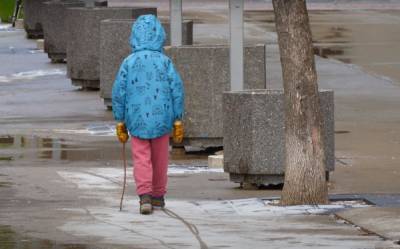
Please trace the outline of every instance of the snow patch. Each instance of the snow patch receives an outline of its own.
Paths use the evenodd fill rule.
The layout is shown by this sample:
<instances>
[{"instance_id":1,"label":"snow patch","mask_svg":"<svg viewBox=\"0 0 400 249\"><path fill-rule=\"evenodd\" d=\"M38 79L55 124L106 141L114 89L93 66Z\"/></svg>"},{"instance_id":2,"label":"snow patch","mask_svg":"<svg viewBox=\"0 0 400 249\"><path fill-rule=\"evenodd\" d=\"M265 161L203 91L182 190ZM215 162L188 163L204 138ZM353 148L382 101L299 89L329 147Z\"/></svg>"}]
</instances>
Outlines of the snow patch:
<instances>
[{"instance_id":1,"label":"snow patch","mask_svg":"<svg viewBox=\"0 0 400 249\"><path fill-rule=\"evenodd\" d=\"M221 201L199 201L175 200L167 199L167 207L165 211L155 210L153 214L148 216L139 214L139 201L137 197L126 197L122 212L118 211L119 200L108 195L104 199L108 205L86 207L87 215L83 220L81 216L69 221L57 228L63 231L76 236L95 236L99 238L99 242L129 245L133 244L139 248L160 248L166 245L181 245L173 248L199 248L199 242L196 237L201 238L212 248L265 248L265 238L272 238L268 242L269 248L308 248L316 241L330 248L368 248L369 241L360 241L351 226L344 226L338 223L332 223L324 222L325 218L321 218L321 223L311 222L305 222L304 212L295 212L296 208L277 208L266 205L264 200L256 198ZM313 234L303 233L309 230L314 230Z\"/></svg>"},{"instance_id":2,"label":"snow patch","mask_svg":"<svg viewBox=\"0 0 400 249\"><path fill-rule=\"evenodd\" d=\"M77 237L97 236L99 243L111 243L134 246L140 248L199 248L201 238L211 248L265 248L265 239L272 238L268 242L269 248L308 248L316 241L330 248L369 248L370 242L380 239L369 237L370 241L360 240L353 227L334 222L327 222L328 218L316 215L330 213L339 209L368 206L361 205L357 202L337 202L331 205L322 205L310 206L306 205L286 207L276 206L278 200L269 200L257 198L230 200L198 200L167 199L167 208L163 210L156 209L153 214L148 216L139 214L139 198L128 191L123 204L123 210L119 212L119 196L121 186L115 182L122 182L123 170L116 168L90 168L79 172L63 171L57 172L65 179L74 183L83 190L82 197L93 196L96 192L96 197L102 201L101 205L78 208L62 208L61 212L69 212L76 215L71 217L62 225L57 228ZM311 222L307 222L306 216L314 215ZM313 231L311 234L303 231ZM113 189L111 194L108 189Z\"/></svg>"},{"instance_id":3,"label":"snow patch","mask_svg":"<svg viewBox=\"0 0 400 249\"><path fill-rule=\"evenodd\" d=\"M12 25L10 24L4 24L0 23L0 31L11 31L12 29Z\"/></svg>"},{"instance_id":4,"label":"snow patch","mask_svg":"<svg viewBox=\"0 0 400 249\"><path fill-rule=\"evenodd\" d=\"M40 77L56 75L66 75L66 71L65 70L57 69L51 69L47 70L35 70L15 73L7 76L0 76L0 83L5 83L18 80L25 80L32 79Z\"/></svg>"},{"instance_id":5,"label":"snow patch","mask_svg":"<svg viewBox=\"0 0 400 249\"><path fill-rule=\"evenodd\" d=\"M83 189L102 189L107 190L116 189L120 189L119 182L113 181L113 179L108 177L103 177L99 175L90 174L90 172L87 173L83 172L77 172L59 171L58 174L67 181L74 183L78 188Z\"/></svg>"},{"instance_id":6,"label":"snow patch","mask_svg":"<svg viewBox=\"0 0 400 249\"><path fill-rule=\"evenodd\" d=\"M116 132L114 124L93 124L95 125L90 125L85 128L81 129L73 129L75 130L67 129L55 129L54 132L62 133L67 134L84 134L94 136L115 136Z\"/></svg>"},{"instance_id":7,"label":"snow patch","mask_svg":"<svg viewBox=\"0 0 400 249\"><path fill-rule=\"evenodd\" d=\"M210 168L206 166L186 166L170 165L168 169L168 175L190 174L210 173L222 173L224 172L222 168Z\"/></svg>"},{"instance_id":8,"label":"snow patch","mask_svg":"<svg viewBox=\"0 0 400 249\"><path fill-rule=\"evenodd\" d=\"M209 201L189 202L205 213L212 213L218 215L257 215L261 214L268 215L282 215L327 214L340 210L351 208L358 208L369 207L370 205L357 201L336 201L326 205L308 205L286 206L279 206L278 200L263 199L257 198L252 198L248 199L229 200L219 201ZM123 170L116 168L90 168L82 172L59 171L58 174L66 180L75 184L81 189L120 189L123 181ZM168 175L181 174L192 174L210 172L223 172L222 169L210 169L206 167L180 167L170 166L168 170ZM129 175L128 181L132 182L133 178Z\"/></svg>"},{"instance_id":9,"label":"snow patch","mask_svg":"<svg viewBox=\"0 0 400 249\"><path fill-rule=\"evenodd\" d=\"M122 185L124 173L122 169L114 168L89 168L89 169L79 172L63 171L59 171L58 174L67 181L71 182L79 188L84 189L116 189L121 187ZM169 166L168 171L168 175L192 174L209 173L223 173L223 169L211 169L207 167L185 166ZM128 181L130 182L134 181L134 180L130 173L131 171L129 166L127 173Z\"/></svg>"}]
</instances>

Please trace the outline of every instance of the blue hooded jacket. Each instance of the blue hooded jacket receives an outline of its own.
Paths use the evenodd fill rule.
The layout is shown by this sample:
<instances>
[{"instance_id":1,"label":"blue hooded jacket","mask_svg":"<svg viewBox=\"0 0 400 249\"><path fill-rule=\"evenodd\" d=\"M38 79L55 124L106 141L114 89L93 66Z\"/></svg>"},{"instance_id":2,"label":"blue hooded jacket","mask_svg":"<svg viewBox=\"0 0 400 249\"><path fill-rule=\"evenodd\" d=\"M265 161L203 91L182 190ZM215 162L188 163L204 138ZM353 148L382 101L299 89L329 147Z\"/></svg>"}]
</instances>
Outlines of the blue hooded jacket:
<instances>
[{"instance_id":1,"label":"blue hooded jacket","mask_svg":"<svg viewBox=\"0 0 400 249\"><path fill-rule=\"evenodd\" d=\"M182 81L171 60L163 54L163 45L165 41L165 32L158 19L153 15L144 15L139 17L133 25L130 40L133 53L123 60L112 89L112 103L114 118L120 122L125 122L128 130L131 135L142 139L151 139L159 137L171 132L174 120L178 119L182 119L184 100L184 91Z\"/></svg>"}]
</instances>

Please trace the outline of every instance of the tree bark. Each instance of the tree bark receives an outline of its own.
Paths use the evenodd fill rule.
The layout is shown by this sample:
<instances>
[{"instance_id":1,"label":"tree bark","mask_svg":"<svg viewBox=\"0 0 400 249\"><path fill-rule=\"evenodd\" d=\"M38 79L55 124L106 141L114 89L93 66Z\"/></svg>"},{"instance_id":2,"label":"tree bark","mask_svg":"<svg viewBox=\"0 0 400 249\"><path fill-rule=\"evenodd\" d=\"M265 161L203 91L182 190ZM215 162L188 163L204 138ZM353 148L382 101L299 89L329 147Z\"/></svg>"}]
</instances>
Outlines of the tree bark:
<instances>
[{"instance_id":1,"label":"tree bark","mask_svg":"<svg viewBox=\"0 0 400 249\"><path fill-rule=\"evenodd\" d=\"M324 204L328 202L328 194L325 176L325 156L322 129L323 121L321 112L316 71L313 50L312 39L307 9L305 0L273 0L276 26L278 37L283 76L283 80L285 100L285 112L286 118L285 122L286 132L285 138L286 158L285 181L281 199L281 205L318 204Z\"/></svg>"}]
</instances>

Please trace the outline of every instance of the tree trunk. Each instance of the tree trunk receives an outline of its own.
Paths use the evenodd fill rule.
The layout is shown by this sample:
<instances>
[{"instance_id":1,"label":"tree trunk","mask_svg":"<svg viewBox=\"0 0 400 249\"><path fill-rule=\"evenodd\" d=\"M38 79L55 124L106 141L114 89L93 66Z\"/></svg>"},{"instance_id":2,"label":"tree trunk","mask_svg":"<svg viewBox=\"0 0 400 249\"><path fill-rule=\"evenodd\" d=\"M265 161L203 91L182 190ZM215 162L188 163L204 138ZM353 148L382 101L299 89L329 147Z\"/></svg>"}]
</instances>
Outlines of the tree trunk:
<instances>
[{"instance_id":1,"label":"tree trunk","mask_svg":"<svg viewBox=\"0 0 400 249\"><path fill-rule=\"evenodd\" d=\"M324 204L328 202L327 186L325 176L325 158L322 128L323 123L318 92L317 76L315 66L311 33L305 0L273 0L276 26L278 36L282 68L285 100L285 112L286 118L285 122L286 132L285 140L286 150L286 158L285 181L281 199L281 205L316 204Z\"/></svg>"}]
</instances>

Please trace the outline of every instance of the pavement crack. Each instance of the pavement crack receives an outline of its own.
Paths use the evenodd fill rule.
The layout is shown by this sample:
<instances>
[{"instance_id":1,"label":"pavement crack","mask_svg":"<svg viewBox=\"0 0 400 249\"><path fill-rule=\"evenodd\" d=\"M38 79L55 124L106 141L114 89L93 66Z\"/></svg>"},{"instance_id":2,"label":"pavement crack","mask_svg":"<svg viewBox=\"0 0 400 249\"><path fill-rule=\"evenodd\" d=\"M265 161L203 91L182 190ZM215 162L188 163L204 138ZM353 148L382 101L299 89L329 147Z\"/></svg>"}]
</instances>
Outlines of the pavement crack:
<instances>
[{"instance_id":1,"label":"pavement crack","mask_svg":"<svg viewBox=\"0 0 400 249\"><path fill-rule=\"evenodd\" d=\"M200 246L200 249L208 249L208 248L207 244L203 241L200 235L200 233L197 227L193 224L187 221L183 218L174 212L166 208L163 208L163 212L170 217L178 220L182 222L189 230L195 237L198 241Z\"/></svg>"},{"instance_id":2,"label":"pavement crack","mask_svg":"<svg viewBox=\"0 0 400 249\"><path fill-rule=\"evenodd\" d=\"M166 242L162 240L149 235L144 234L134 230L130 228L125 227L121 225L116 224L100 219L92 214L87 208L83 208L87 211L85 212L94 219L98 221L102 222L111 226L114 226L138 235L140 236L149 238L153 240L157 241L166 248L172 249L176 249L173 247L169 246Z\"/></svg>"},{"instance_id":3,"label":"pavement crack","mask_svg":"<svg viewBox=\"0 0 400 249\"><path fill-rule=\"evenodd\" d=\"M102 178L111 182L118 185L122 185L121 182L118 181L108 177L97 174L92 172L86 171L81 171L83 172L90 175L97 177Z\"/></svg>"},{"instance_id":4,"label":"pavement crack","mask_svg":"<svg viewBox=\"0 0 400 249\"><path fill-rule=\"evenodd\" d=\"M349 166L350 165L339 158L335 157L337 158L334 159L340 163L345 166Z\"/></svg>"}]
</instances>

